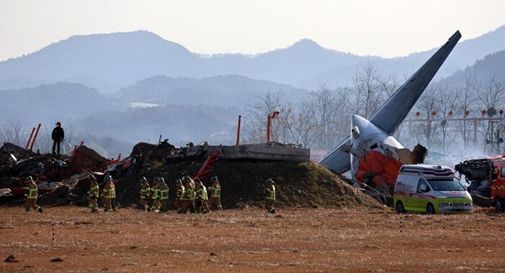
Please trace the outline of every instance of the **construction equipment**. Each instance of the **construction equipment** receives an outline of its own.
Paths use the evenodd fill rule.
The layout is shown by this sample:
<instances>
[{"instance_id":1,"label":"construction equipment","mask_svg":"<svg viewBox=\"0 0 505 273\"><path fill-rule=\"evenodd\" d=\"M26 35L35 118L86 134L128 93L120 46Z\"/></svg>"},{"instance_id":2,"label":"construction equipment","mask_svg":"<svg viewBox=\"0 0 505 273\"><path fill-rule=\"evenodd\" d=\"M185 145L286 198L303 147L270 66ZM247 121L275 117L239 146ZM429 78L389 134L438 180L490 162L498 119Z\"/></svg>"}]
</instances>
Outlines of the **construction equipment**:
<instances>
[{"instance_id":1,"label":"construction equipment","mask_svg":"<svg viewBox=\"0 0 505 273\"><path fill-rule=\"evenodd\" d=\"M482 206L495 206L496 211L500 212L504 210L505 202L505 159L502 154L491 158L468 160L460 163L455 166L455 170L461 174L459 175L464 175L466 180L469 185L467 189L471 194L475 204Z\"/></svg>"}]
</instances>

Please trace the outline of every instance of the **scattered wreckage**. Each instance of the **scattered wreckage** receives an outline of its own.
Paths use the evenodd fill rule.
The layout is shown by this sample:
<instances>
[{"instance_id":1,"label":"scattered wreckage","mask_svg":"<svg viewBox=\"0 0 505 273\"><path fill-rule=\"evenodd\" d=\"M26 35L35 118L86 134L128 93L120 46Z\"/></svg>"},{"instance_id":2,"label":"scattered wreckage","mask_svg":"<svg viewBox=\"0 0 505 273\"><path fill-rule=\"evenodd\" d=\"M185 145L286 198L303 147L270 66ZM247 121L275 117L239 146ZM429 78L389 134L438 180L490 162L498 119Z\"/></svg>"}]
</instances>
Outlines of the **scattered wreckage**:
<instances>
[{"instance_id":1,"label":"scattered wreckage","mask_svg":"<svg viewBox=\"0 0 505 273\"><path fill-rule=\"evenodd\" d=\"M106 173L112 174L117 177L124 175L130 166L136 166L148 169L151 162L190 159L204 156L202 146L177 149L165 141L158 145L143 143L137 144L133 149L131 156L124 159L119 158L110 160L103 157L92 149L82 144L74 149L70 155L55 156L50 154L38 154L11 143L5 143L0 149L0 201L8 201L20 199L24 194L23 184L26 177L31 176L36 180L40 193L39 204L53 204L62 205L72 203L83 203L88 186L90 173L101 180Z\"/></svg>"},{"instance_id":2,"label":"scattered wreckage","mask_svg":"<svg viewBox=\"0 0 505 273\"><path fill-rule=\"evenodd\" d=\"M464 175L466 182L470 185L466 188L473 197L475 203L481 206L494 206L497 213L505 210L505 159L502 154L494 157L482 159L477 159L467 160L456 165L455 169L460 175Z\"/></svg>"}]
</instances>

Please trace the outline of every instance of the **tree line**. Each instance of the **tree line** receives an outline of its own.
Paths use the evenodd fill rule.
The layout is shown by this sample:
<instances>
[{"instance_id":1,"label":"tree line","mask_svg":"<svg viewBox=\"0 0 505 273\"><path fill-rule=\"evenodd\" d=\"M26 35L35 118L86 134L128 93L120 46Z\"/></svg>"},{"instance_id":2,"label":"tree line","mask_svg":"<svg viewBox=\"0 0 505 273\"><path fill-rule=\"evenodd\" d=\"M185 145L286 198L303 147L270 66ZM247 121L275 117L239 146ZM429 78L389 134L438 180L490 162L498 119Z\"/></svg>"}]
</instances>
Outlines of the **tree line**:
<instances>
[{"instance_id":1,"label":"tree line","mask_svg":"<svg viewBox=\"0 0 505 273\"><path fill-rule=\"evenodd\" d=\"M274 111L280 111L279 115L272 123L272 140L277 142L297 144L308 148L325 150L330 149L341 140L349 135L351 115L356 114L368 118L394 93L399 86L397 78L381 75L373 65L369 64L362 67L354 76L352 86L344 88L330 89L323 86L319 89L310 93L304 101L291 102L286 94L271 92L264 96L259 97L251 104L245 117L245 140L250 143L264 143L266 139L267 116ZM394 136L409 149L419 143L432 150L448 153L459 151L477 150L481 152L496 153L498 138L496 133L505 132L505 127L501 121L501 107L505 107L505 82L495 75L484 80L480 80L474 75L465 77L464 82L449 85L442 82L431 83Z\"/></svg>"}]
</instances>

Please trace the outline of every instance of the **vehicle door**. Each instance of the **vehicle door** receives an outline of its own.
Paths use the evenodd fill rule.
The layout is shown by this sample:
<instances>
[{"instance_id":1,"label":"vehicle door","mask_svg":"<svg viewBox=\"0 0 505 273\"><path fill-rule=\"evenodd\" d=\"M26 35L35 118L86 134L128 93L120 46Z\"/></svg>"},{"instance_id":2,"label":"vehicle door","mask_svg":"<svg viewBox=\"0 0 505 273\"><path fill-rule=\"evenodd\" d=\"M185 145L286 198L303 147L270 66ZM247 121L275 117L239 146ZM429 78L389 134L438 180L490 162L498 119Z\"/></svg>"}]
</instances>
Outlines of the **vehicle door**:
<instances>
[{"instance_id":1,"label":"vehicle door","mask_svg":"<svg viewBox=\"0 0 505 273\"><path fill-rule=\"evenodd\" d=\"M494 179L493 180L490 186L490 197L494 199L495 198L505 198L505 168L503 165L500 169L500 171L499 176Z\"/></svg>"},{"instance_id":2,"label":"vehicle door","mask_svg":"<svg viewBox=\"0 0 505 273\"><path fill-rule=\"evenodd\" d=\"M429 186L427 182L424 178L420 178L416 189L416 196L415 200L412 201L414 206L416 210L421 211L425 211L425 209L427 205L430 201L428 193L431 191Z\"/></svg>"},{"instance_id":3,"label":"vehicle door","mask_svg":"<svg viewBox=\"0 0 505 273\"><path fill-rule=\"evenodd\" d=\"M406 209L411 210L416 210L416 202L417 197L416 190L418 186L418 184L421 178L420 178L416 176L410 176L408 182L408 187L407 192L408 192L405 199L405 205Z\"/></svg>"}]
</instances>

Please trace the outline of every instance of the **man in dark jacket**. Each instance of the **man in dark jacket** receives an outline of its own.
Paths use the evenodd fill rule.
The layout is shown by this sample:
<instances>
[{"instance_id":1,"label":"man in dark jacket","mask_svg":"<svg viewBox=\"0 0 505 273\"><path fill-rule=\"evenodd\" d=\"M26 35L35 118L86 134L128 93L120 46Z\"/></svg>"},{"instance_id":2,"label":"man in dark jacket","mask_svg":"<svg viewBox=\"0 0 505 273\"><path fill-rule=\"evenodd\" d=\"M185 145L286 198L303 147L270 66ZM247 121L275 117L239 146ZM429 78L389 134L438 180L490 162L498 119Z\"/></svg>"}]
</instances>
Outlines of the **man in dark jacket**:
<instances>
[{"instance_id":1,"label":"man in dark jacket","mask_svg":"<svg viewBox=\"0 0 505 273\"><path fill-rule=\"evenodd\" d=\"M60 145L64 138L64 131L62 127L61 128L61 124L59 121L56 123L56 127L53 129L52 134L53 145L52 150L52 154L54 155L56 154L55 151L56 150L58 157L60 154Z\"/></svg>"}]
</instances>

